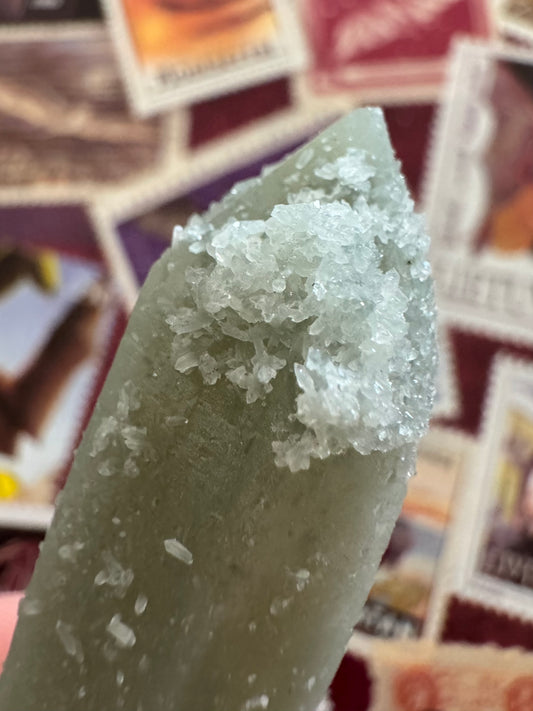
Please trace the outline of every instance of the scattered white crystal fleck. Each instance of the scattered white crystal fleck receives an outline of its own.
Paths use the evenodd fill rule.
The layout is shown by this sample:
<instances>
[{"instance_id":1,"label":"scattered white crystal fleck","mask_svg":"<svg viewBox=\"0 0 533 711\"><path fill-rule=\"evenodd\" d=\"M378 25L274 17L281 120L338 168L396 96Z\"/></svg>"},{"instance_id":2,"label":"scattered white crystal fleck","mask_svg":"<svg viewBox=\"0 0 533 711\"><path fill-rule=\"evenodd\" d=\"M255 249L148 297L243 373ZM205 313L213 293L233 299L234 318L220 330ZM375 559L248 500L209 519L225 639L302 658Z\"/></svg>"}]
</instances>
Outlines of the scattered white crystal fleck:
<instances>
[{"instance_id":1,"label":"scattered white crystal fleck","mask_svg":"<svg viewBox=\"0 0 533 711\"><path fill-rule=\"evenodd\" d=\"M193 554L180 542L175 538L173 539L168 539L164 540L164 547L167 553L177 559L190 566L193 562Z\"/></svg>"},{"instance_id":2,"label":"scattered white crystal fleck","mask_svg":"<svg viewBox=\"0 0 533 711\"><path fill-rule=\"evenodd\" d=\"M310 691L314 688L316 681L316 677L314 676L312 676L307 680L306 685L307 689Z\"/></svg>"},{"instance_id":3,"label":"scattered white crystal fleck","mask_svg":"<svg viewBox=\"0 0 533 711\"><path fill-rule=\"evenodd\" d=\"M142 615L146 609L148 603L148 599L144 594L139 594L136 599L134 609L136 615Z\"/></svg>"},{"instance_id":4,"label":"scattered white crystal fleck","mask_svg":"<svg viewBox=\"0 0 533 711\"><path fill-rule=\"evenodd\" d=\"M77 553L84 548L84 543L77 541L70 544L64 544L59 547L58 552L60 558L66 561L75 562Z\"/></svg>"},{"instance_id":5,"label":"scattered white crystal fleck","mask_svg":"<svg viewBox=\"0 0 533 711\"><path fill-rule=\"evenodd\" d=\"M115 614L111 619L106 628L109 634L111 634L118 646L125 649L133 647L136 641L136 637L134 632L128 625L121 621L121 617L120 614Z\"/></svg>"},{"instance_id":6,"label":"scattered white crystal fleck","mask_svg":"<svg viewBox=\"0 0 533 711\"><path fill-rule=\"evenodd\" d=\"M333 703L332 702L329 698L330 697L325 697L320 703L316 710L317 711L334 711Z\"/></svg>"},{"instance_id":7,"label":"scattered white crystal fleck","mask_svg":"<svg viewBox=\"0 0 533 711\"><path fill-rule=\"evenodd\" d=\"M243 707L243 711L251 711L255 709L264 709L268 708L269 702L269 697L265 694L260 694L262 695L248 699L245 703Z\"/></svg>"},{"instance_id":8,"label":"scattered white crystal fleck","mask_svg":"<svg viewBox=\"0 0 533 711\"><path fill-rule=\"evenodd\" d=\"M374 450L387 451L420 438L427 426L434 396L433 375L436 365L433 290L427 258L428 241L422 218L415 213L404 180L395 164L376 165L376 158L364 150L351 147L340 158L315 164L309 186L287 197L287 204L277 204L265 220L230 218L216 230L206 217L193 216L185 228L175 230L174 245L186 244L191 252L205 255L204 266L186 269L187 300L191 305L166 318L175 335L171 352L177 371L186 372L198 367L208 385L223 375L245 392L248 404L268 394L279 371L289 363L301 392L296 398L295 417L305 428L273 442L276 463L294 471L309 467L311 457L324 458L352 447L365 455ZM212 344L226 336L234 338L234 352L222 358L210 351ZM304 169L314 158L306 148L295 161ZM237 186L231 195L238 195L247 186Z\"/></svg>"},{"instance_id":9,"label":"scattered white crystal fleck","mask_svg":"<svg viewBox=\"0 0 533 711\"><path fill-rule=\"evenodd\" d=\"M123 469L124 473L127 477L133 478L137 477L140 473L139 467L134 459L131 455L125 460Z\"/></svg>"},{"instance_id":10,"label":"scattered white crystal fleck","mask_svg":"<svg viewBox=\"0 0 533 711\"><path fill-rule=\"evenodd\" d=\"M310 571L306 569L300 569L293 575L296 579L296 589L300 592L305 588L309 581L310 577Z\"/></svg>"},{"instance_id":11,"label":"scattered white crystal fleck","mask_svg":"<svg viewBox=\"0 0 533 711\"><path fill-rule=\"evenodd\" d=\"M33 598L24 597L21 601L19 607L19 611L21 615L26 615L30 616L40 614L43 609L43 605L41 600Z\"/></svg>"},{"instance_id":12,"label":"scattered white crystal fleck","mask_svg":"<svg viewBox=\"0 0 533 711\"><path fill-rule=\"evenodd\" d=\"M105 551L101 554L105 564L105 568L99 571L95 577L94 582L96 586L108 585L112 588L115 596L120 599L124 597L129 587L134 579L134 574L132 569L123 567L110 551Z\"/></svg>"},{"instance_id":13,"label":"scattered white crystal fleck","mask_svg":"<svg viewBox=\"0 0 533 711\"><path fill-rule=\"evenodd\" d=\"M112 476L115 472L115 471L110 461L102 461L97 468L97 473L104 477L108 477Z\"/></svg>"},{"instance_id":14,"label":"scattered white crystal fleck","mask_svg":"<svg viewBox=\"0 0 533 711\"><path fill-rule=\"evenodd\" d=\"M124 425L121 431L126 447L136 454L141 452L146 439L147 432L146 427L139 427L132 425Z\"/></svg>"},{"instance_id":15,"label":"scattered white crystal fleck","mask_svg":"<svg viewBox=\"0 0 533 711\"><path fill-rule=\"evenodd\" d=\"M255 682L257 678L257 674L255 673L251 673L253 674L248 675L247 680L249 685L253 685Z\"/></svg>"},{"instance_id":16,"label":"scattered white crystal fleck","mask_svg":"<svg viewBox=\"0 0 533 711\"><path fill-rule=\"evenodd\" d=\"M92 447L90 451L90 456L94 457L101 452L105 450L114 434L116 433L118 425L117 421L113 416L109 416L103 418L95 433L92 444Z\"/></svg>"},{"instance_id":17,"label":"scattered white crystal fleck","mask_svg":"<svg viewBox=\"0 0 533 711\"><path fill-rule=\"evenodd\" d=\"M129 380L124 383L119 394L117 408L117 417L122 420L126 420L131 411L137 411L140 407L140 391L133 381Z\"/></svg>"},{"instance_id":18,"label":"scattered white crystal fleck","mask_svg":"<svg viewBox=\"0 0 533 711\"><path fill-rule=\"evenodd\" d=\"M292 602L292 598L286 598L276 597L272 602L269 609L271 615L276 616L280 614L286 610Z\"/></svg>"},{"instance_id":19,"label":"scattered white crystal fleck","mask_svg":"<svg viewBox=\"0 0 533 711\"><path fill-rule=\"evenodd\" d=\"M66 653L70 656L74 657L81 664L84 659L84 655L80 641L76 638L73 632L73 626L64 622L61 620L57 620L55 628L58 636Z\"/></svg>"}]
</instances>

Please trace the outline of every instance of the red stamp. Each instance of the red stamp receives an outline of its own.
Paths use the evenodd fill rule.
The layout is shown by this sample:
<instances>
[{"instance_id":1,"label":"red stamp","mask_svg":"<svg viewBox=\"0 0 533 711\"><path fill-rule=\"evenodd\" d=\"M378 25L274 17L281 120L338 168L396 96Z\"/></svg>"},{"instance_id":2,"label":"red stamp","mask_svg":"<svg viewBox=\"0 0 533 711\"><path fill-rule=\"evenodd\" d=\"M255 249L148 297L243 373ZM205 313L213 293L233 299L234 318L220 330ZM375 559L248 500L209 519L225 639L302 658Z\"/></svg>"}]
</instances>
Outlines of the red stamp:
<instances>
[{"instance_id":1,"label":"red stamp","mask_svg":"<svg viewBox=\"0 0 533 711\"><path fill-rule=\"evenodd\" d=\"M517 648L507 649L484 645L477 646L453 644L435 645L418 641L390 641L373 643L369 662L372 681L372 711L530 711L533 707L533 655Z\"/></svg>"},{"instance_id":2,"label":"red stamp","mask_svg":"<svg viewBox=\"0 0 533 711\"><path fill-rule=\"evenodd\" d=\"M520 677L513 681L506 690L506 711L526 711L533 708L533 678L529 675Z\"/></svg>"},{"instance_id":3,"label":"red stamp","mask_svg":"<svg viewBox=\"0 0 533 711\"><path fill-rule=\"evenodd\" d=\"M483 0L435 0L429 3L422 0L407 0L401 4L393 0L305 0L308 34L314 56L313 80L315 89L320 92L354 90L370 98L387 97L429 96L440 83L444 75L446 58L451 38L458 33L487 38L493 30L488 3Z\"/></svg>"},{"instance_id":4,"label":"red stamp","mask_svg":"<svg viewBox=\"0 0 533 711\"><path fill-rule=\"evenodd\" d=\"M429 709L436 709L438 704L438 692L437 685L433 677L429 668L421 666L409 669L399 674L394 681L394 693L398 708L404 711L426 711Z\"/></svg>"}]
</instances>

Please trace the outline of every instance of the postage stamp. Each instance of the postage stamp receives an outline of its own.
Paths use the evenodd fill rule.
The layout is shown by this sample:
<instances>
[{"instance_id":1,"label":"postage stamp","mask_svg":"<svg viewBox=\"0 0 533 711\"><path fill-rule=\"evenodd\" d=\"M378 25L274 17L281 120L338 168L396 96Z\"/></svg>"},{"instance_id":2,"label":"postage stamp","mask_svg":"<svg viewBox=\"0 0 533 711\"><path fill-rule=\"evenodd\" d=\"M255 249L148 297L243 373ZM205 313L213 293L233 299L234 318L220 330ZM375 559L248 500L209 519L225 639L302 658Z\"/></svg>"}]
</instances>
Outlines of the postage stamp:
<instances>
[{"instance_id":1,"label":"postage stamp","mask_svg":"<svg viewBox=\"0 0 533 711\"><path fill-rule=\"evenodd\" d=\"M103 5L118 53L133 109L140 115L149 115L168 108L226 92L302 69L307 61L306 43L299 22L295 3L284 0L220 0L216 2L183 0L105 0Z\"/></svg>"},{"instance_id":2,"label":"postage stamp","mask_svg":"<svg viewBox=\"0 0 533 711\"><path fill-rule=\"evenodd\" d=\"M96 190L130 183L153 171L161 170L169 160L168 144L170 127L169 118L144 121L131 117L110 40L101 25L88 23L75 25L4 28L0 30L0 196L6 199L11 195L16 203L21 187L36 198L51 196L87 200Z\"/></svg>"},{"instance_id":3,"label":"postage stamp","mask_svg":"<svg viewBox=\"0 0 533 711\"><path fill-rule=\"evenodd\" d=\"M533 364L508 357L498 356L493 366L490 386L485 405L485 419L480 446L480 456L462 493L458 513L455 558L455 593L485 605L527 619L533 619Z\"/></svg>"},{"instance_id":4,"label":"postage stamp","mask_svg":"<svg viewBox=\"0 0 533 711\"><path fill-rule=\"evenodd\" d=\"M121 307L96 235L84 209L80 205L59 204L0 206L0 331L2 335L0 354L0 526L42 528L50 521L52 504L80 433L102 382L111 349L115 346L121 324Z\"/></svg>"},{"instance_id":5,"label":"postage stamp","mask_svg":"<svg viewBox=\"0 0 533 711\"><path fill-rule=\"evenodd\" d=\"M533 306L533 142L531 138L533 123L533 53L484 43L461 42L456 46L445 104L437 123L436 136L431 152L424 199L429 229L432 239L433 261L438 297L442 306L489 330L531 342Z\"/></svg>"},{"instance_id":6,"label":"postage stamp","mask_svg":"<svg viewBox=\"0 0 533 711\"><path fill-rule=\"evenodd\" d=\"M456 432L433 428L422 441L419 451L416 476L410 479L405 502L356 629L353 646L357 646L357 639L361 634L385 638L406 638L431 637L438 628L438 617L442 611L441 596L442 559L446 552L447 535L451 520L454 494L457 485L468 469L472 448L472 441Z\"/></svg>"},{"instance_id":7,"label":"postage stamp","mask_svg":"<svg viewBox=\"0 0 533 711\"><path fill-rule=\"evenodd\" d=\"M3 0L0 4L0 24L8 23L13 24L38 22L73 21L81 21L89 19L98 19L101 15L98 0Z\"/></svg>"},{"instance_id":8,"label":"postage stamp","mask_svg":"<svg viewBox=\"0 0 533 711\"><path fill-rule=\"evenodd\" d=\"M423 641L400 641L390 642L376 641L373 645L370 665L372 681L372 703L369 711L478 711L525 711L532 708L533 698L533 654L514 648L506 650L486 645L478 646L459 644L434 645Z\"/></svg>"},{"instance_id":9,"label":"postage stamp","mask_svg":"<svg viewBox=\"0 0 533 711\"><path fill-rule=\"evenodd\" d=\"M496 15L498 24L503 31L511 37L533 44L533 4L532 0L500 0L497 5L496 10Z\"/></svg>"},{"instance_id":10,"label":"postage stamp","mask_svg":"<svg viewBox=\"0 0 533 711\"><path fill-rule=\"evenodd\" d=\"M489 3L482 0L440 0L428 3L417 0L407 0L400 5L394 0L359 0L353 3L340 0L304 0L305 20L313 56L313 65L310 77L313 88L318 92L349 92L367 100L388 102L409 99L426 100L437 97L439 87L444 76L449 43L455 33L486 37L492 35L492 18Z\"/></svg>"}]
</instances>

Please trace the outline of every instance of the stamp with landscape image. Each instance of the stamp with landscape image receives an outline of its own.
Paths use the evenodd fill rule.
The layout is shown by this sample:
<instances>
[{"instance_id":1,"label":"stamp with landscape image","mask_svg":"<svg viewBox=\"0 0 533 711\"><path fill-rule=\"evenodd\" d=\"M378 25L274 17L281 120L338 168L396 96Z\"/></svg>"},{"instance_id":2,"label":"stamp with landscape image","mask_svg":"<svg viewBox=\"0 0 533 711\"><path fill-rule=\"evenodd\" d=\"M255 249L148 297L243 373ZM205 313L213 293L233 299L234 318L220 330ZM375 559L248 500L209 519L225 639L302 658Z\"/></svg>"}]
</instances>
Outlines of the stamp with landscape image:
<instances>
[{"instance_id":1,"label":"stamp with landscape image","mask_svg":"<svg viewBox=\"0 0 533 711\"><path fill-rule=\"evenodd\" d=\"M481 37L492 35L492 19L489 3L476 0L437 0L427 3L416 0L406 0L400 4L393 0L359 0L353 3L340 0L304 0L303 6L305 21L313 56L310 78L313 89L319 93L348 92L362 100L380 102L437 99L446 68L449 43L453 35L458 33Z\"/></svg>"},{"instance_id":2,"label":"stamp with landscape image","mask_svg":"<svg viewBox=\"0 0 533 711\"><path fill-rule=\"evenodd\" d=\"M497 6L497 16L498 22L502 30L510 36L519 40L533 44L533 0L500 0Z\"/></svg>"},{"instance_id":3,"label":"stamp with landscape image","mask_svg":"<svg viewBox=\"0 0 533 711\"><path fill-rule=\"evenodd\" d=\"M533 289L533 52L517 50L481 43L461 42L456 46L445 102L438 121L430 158L426 184L425 203L429 231L432 236L433 264L440 305L478 328L524 342L532 342Z\"/></svg>"},{"instance_id":4,"label":"stamp with landscape image","mask_svg":"<svg viewBox=\"0 0 533 711\"><path fill-rule=\"evenodd\" d=\"M2 335L0 354L0 527L44 528L50 520L53 500L61 484L82 428L86 421L106 372L111 354L123 324L121 307L96 235L84 209L74 204L0 206L0 331Z\"/></svg>"},{"instance_id":5,"label":"stamp with landscape image","mask_svg":"<svg viewBox=\"0 0 533 711\"><path fill-rule=\"evenodd\" d=\"M406 499L358 624L352 646L356 649L359 635L387 638L415 638L432 636L439 627L438 617L443 609L441 598L443 593L442 578L443 570L442 561L446 553L448 529L451 523L455 489L468 467L471 454L471 442L460 434L433 427L422 441L419 449L416 475L409 480Z\"/></svg>"},{"instance_id":6,"label":"stamp with landscape image","mask_svg":"<svg viewBox=\"0 0 533 711\"><path fill-rule=\"evenodd\" d=\"M303 68L307 60L306 45L294 3L283 0L105 0L103 4L122 67L133 109L140 115L149 115L168 108L230 91L281 76Z\"/></svg>"},{"instance_id":7,"label":"stamp with landscape image","mask_svg":"<svg viewBox=\"0 0 533 711\"><path fill-rule=\"evenodd\" d=\"M17 201L21 188L37 199L51 196L87 200L98 190L127 185L151 172L162 169L168 159L169 119L157 119L142 121L131 116L110 40L102 27L88 23L77 26L70 25L0 29L0 195L7 200L10 195Z\"/></svg>"},{"instance_id":8,"label":"stamp with landscape image","mask_svg":"<svg viewBox=\"0 0 533 711\"><path fill-rule=\"evenodd\" d=\"M507 357L498 357L493 367L491 387L487 399L480 457L462 497L457 527L461 532L461 539L457 538L456 561L457 593L487 606L529 619L533 619L533 364Z\"/></svg>"}]
</instances>

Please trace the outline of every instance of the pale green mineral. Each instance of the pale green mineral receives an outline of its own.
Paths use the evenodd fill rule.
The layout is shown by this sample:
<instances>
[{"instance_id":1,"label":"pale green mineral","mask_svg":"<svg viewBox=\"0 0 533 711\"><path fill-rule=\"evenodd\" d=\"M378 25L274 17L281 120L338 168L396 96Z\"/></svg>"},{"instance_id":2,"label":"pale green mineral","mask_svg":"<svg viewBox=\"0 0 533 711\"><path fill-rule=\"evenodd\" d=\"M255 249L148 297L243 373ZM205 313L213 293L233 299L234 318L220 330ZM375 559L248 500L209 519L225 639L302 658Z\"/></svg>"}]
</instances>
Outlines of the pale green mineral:
<instances>
[{"instance_id":1,"label":"pale green mineral","mask_svg":"<svg viewBox=\"0 0 533 711\"><path fill-rule=\"evenodd\" d=\"M279 165L236 187L204 216L192 218L149 274L74 464L21 609L12 649L0 681L1 711L311 711L319 704L341 658L400 508L408 475L413 471L416 443L426 427L432 404L435 362L434 309L425 235L395 161L380 110L364 109L347 116Z\"/></svg>"}]
</instances>

